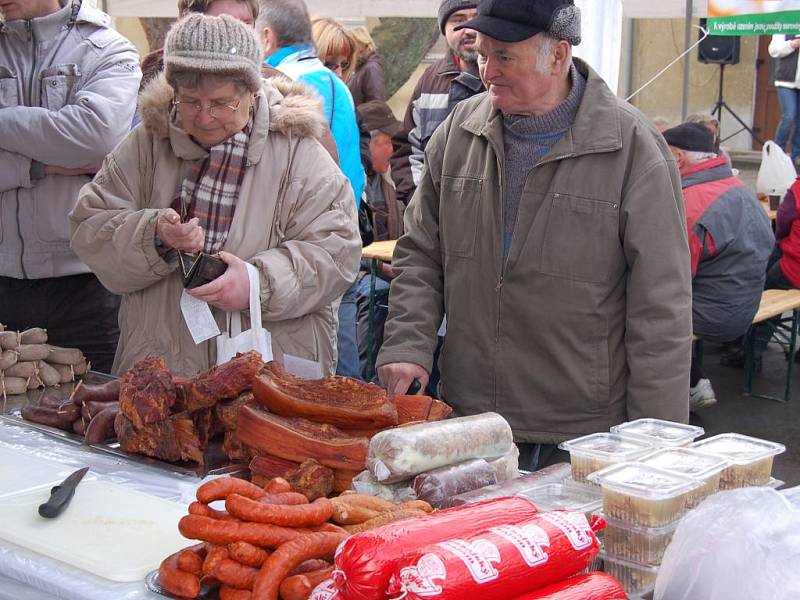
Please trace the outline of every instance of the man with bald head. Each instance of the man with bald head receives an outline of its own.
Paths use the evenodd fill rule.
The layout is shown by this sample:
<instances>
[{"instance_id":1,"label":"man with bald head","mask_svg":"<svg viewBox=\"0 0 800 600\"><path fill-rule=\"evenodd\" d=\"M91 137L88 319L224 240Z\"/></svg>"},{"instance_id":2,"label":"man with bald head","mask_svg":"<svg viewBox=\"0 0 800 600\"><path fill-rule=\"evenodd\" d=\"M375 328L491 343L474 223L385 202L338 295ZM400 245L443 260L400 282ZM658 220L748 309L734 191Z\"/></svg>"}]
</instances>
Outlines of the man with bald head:
<instances>
[{"instance_id":1,"label":"man with bald head","mask_svg":"<svg viewBox=\"0 0 800 600\"><path fill-rule=\"evenodd\" d=\"M430 372L438 325L446 311L448 327L441 359L440 396L462 416L496 410L509 421L521 450L521 468L536 469L558 459L556 444L570 437L601 431L624 420L651 417L687 422L691 313L691 274L679 174L666 142L648 119L618 98L588 65L572 56L572 46L580 42L580 13L571 0L480 0L476 17L459 26L477 31L478 67L487 92L460 103L428 142L421 182L405 214L405 235L399 240L393 264L400 275L392 283L385 343L378 358L380 380L393 393L404 393L415 378L424 385Z\"/></svg>"}]
</instances>

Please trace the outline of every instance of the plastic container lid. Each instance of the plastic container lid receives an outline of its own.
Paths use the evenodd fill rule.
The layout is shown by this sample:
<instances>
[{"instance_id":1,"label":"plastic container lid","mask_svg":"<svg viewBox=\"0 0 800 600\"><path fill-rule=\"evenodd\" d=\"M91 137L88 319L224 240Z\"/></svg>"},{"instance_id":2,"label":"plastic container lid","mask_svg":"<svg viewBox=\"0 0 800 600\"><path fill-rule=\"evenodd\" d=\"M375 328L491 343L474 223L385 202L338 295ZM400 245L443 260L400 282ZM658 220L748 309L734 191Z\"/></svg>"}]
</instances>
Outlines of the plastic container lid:
<instances>
[{"instance_id":1,"label":"plastic container lid","mask_svg":"<svg viewBox=\"0 0 800 600\"><path fill-rule=\"evenodd\" d=\"M665 448L647 455L639 459L641 463L701 479L706 479L720 472L729 465L729 461L721 456L705 453L695 449L678 447L680 448Z\"/></svg>"},{"instance_id":2,"label":"plastic container lid","mask_svg":"<svg viewBox=\"0 0 800 600\"><path fill-rule=\"evenodd\" d=\"M719 455L727 459L735 465L748 465L754 462L783 453L786 449L784 445L773 442L736 433L725 433L692 444L692 448Z\"/></svg>"},{"instance_id":3,"label":"plastic container lid","mask_svg":"<svg viewBox=\"0 0 800 600\"><path fill-rule=\"evenodd\" d=\"M702 482L692 477L637 462L628 462L610 466L589 475L588 479L611 491L635 497L658 501L679 497L702 485Z\"/></svg>"},{"instance_id":4,"label":"plastic container lid","mask_svg":"<svg viewBox=\"0 0 800 600\"><path fill-rule=\"evenodd\" d=\"M589 435L563 442L558 447L562 449L580 455L594 457L603 460L619 462L624 461L632 461L654 450L654 445L641 440L622 436L617 434L603 432Z\"/></svg>"},{"instance_id":5,"label":"plastic container lid","mask_svg":"<svg viewBox=\"0 0 800 600\"><path fill-rule=\"evenodd\" d=\"M598 511L602 505L602 497L598 490L589 486L561 482L541 485L528 489L518 494L532 502L542 513L562 509L576 512L589 513Z\"/></svg>"},{"instance_id":6,"label":"plastic container lid","mask_svg":"<svg viewBox=\"0 0 800 600\"><path fill-rule=\"evenodd\" d=\"M612 427L611 432L644 440L659 446L672 447L685 446L701 436L706 432L703 428L654 418L644 418L624 423Z\"/></svg>"}]
</instances>

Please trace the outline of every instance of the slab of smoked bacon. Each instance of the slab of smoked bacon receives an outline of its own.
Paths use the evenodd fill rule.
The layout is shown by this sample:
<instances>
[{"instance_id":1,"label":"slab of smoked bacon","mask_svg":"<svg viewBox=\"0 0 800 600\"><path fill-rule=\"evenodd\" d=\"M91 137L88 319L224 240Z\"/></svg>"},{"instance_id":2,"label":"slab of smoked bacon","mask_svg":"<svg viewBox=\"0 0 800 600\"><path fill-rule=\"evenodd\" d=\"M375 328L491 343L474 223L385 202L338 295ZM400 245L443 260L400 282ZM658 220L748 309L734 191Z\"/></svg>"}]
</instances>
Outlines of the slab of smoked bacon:
<instances>
[{"instance_id":1,"label":"slab of smoked bacon","mask_svg":"<svg viewBox=\"0 0 800 600\"><path fill-rule=\"evenodd\" d=\"M317 423L301 418L286 418L271 414L255 406L245 405L240 410L236 435L242 443L259 451L290 461L301 463L311 457L329 468L359 471L365 468L369 439L362 437L353 437L331 425Z\"/></svg>"},{"instance_id":2,"label":"slab of smoked bacon","mask_svg":"<svg viewBox=\"0 0 800 600\"><path fill-rule=\"evenodd\" d=\"M176 398L176 392L171 375L163 358L157 357L150 357L138 362L129 370L124 373L121 380L119 397L120 411L130 422L135 429L141 429L147 425L162 421L168 418Z\"/></svg>"},{"instance_id":3,"label":"slab of smoked bacon","mask_svg":"<svg viewBox=\"0 0 800 600\"><path fill-rule=\"evenodd\" d=\"M220 400L227 398L235 398L248 389L252 387L254 377L263 366L263 362L258 352L252 351L247 353L238 355L229 362L214 367L186 381L181 381L182 392L185 396L185 409L192 412L202 408L212 407Z\"/></svg>"},{"instance_id":4,"label":"slab of smoked bacon","mask_svg":"<svg viewBox=\"0 0 800 600\"><path fill-rule=\"evenodd\" d=\"M378 386L347 377L333 376L315 380L304 379L287 372L281 364L273 361L267 364L253 381L253 391L256 401L272 413L287 417L301 417L317 422L330 424L345 429L374 429L394 426L398 424L397 408L383 389Z\"/></svg>"}]
</instances>

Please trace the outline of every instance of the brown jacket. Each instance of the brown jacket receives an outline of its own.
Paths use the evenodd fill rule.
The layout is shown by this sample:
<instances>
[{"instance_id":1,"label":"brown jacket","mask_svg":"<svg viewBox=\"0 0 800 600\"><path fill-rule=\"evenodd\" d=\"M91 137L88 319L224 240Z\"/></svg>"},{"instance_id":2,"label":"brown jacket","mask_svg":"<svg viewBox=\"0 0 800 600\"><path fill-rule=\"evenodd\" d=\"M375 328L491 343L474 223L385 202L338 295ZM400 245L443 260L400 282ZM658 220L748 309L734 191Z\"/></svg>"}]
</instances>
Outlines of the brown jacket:
<instances>
[{"instance_id":1,"label":"brown jacket","mask_svg":"<svg viewBox=\"0 0 800 600\"><path fill-rule=\"evenodd\" d=\"M527 177L508 259L503 262L503 118L484 94L461 103L428 143L423 180L405 214L405 234L398 243L393 264L400 274L392 283L385 342L376 363L412 362L430 370L439 325L446 311L448 328L440 362L442 397L462 415L496 410L509 420L518 442L552 443L583 434L605 430L626 419L654 417L686 422L688 418L688 390L691 326L691 275L680 180L675 162L662 136L639 111L615 97L597 74L576 59L579 70L588 76L587 87L573 127Z\"/></svg>"},{"instance_id":2,"label":"brown jacket","mask_svg":"<svg viewBox=\"0 0 800 600\"><path fill-rule=\"evenodd\" d=\"M404 204L409 202L422 176L425 147L436 129L447 117L458 103L483 91L484 87L478 76L477 67L470 71L461 72L452 53L448 51L443 59L431 65L423 74L413 92L401 128L393 138L394 152L391 160L392 176L396 186L397 196Z\"/></svg>"},{"instance_id":3,"label":"brown jacket","mask_svg":"<svg viewBox=\"0 0 800 600\"><path fill-rule=\"evenodd\" d=\"M348 80L347 85L353 97L353 101L357 107L364 103L372 101L386 101L384 73L381 57L377 53L373 52L366 57L362 63Z\"/></svg>"},{"instance_id":4,"label":"brown jacket","mask_svg":"<svg viewBox=\"0 0 800 600\"><path fill-rule=\"evenodd\" d=\"M317 101L306 95L304 86L289 84L280 91L265 81L248 149L246 170L230 232L223 249L255 265L261 273L261 304L264 327L271 332L273 352L278 361L286 353L320 362L326 374L335 371L338 300L356 278L361 250L355 204L349 183L317 141L324 120ZM159 213L171 205L188 170L207 153L182 130L170 110L172 90L161 75L145 89L139 103L144 121L108 156L94 181L84 187L71 216L73 250L88 264L108 290L123 295L119 318L121 335L113 371L119 373L147 355L164 355L174 374L191 375L212 366L217 358L214 340L195 345L182 318L179 305L183 285L175 259L164 261L155 248L155 224ZM225 313L212 308L221 331L225 331Z\"/></svg>"}]
</instances>

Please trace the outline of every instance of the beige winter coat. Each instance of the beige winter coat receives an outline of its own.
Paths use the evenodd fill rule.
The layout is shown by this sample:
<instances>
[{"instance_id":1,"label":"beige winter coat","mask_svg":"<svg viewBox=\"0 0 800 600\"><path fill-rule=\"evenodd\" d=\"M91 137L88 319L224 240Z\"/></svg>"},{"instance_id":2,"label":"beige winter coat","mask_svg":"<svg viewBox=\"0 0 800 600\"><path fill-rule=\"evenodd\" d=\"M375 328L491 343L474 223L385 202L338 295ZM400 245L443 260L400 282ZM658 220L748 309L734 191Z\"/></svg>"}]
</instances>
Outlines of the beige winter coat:
<instances>
[{"instance_id":1,"label":"beige winter coat","mask_svg":"<svg viewBox=\"0 0 800 600\"><path fill-rule=\"evenodd\" d=\"M687 422L691 324L691 275L680 178L665 140L639 111L616 98L598 75L579 60L575 63L589 80L573 127L527 176L507 262L503 260L503 119L485 94L460 103L426 147L426 171L405 215L405 234L398 242L393 265L401 274L392 282L386 336L377 364L409 361L430 370L438 328L445 310L449 321L440 363L442 397L462 415L496 410L509 420L518 442L552 443L582 434L603 431L624 420L648 416Z\"/></svg>"},{"instance_id":2,"label":"beige winter coat","mask_svg":"<svg viewBox=\"0 0 800 600\"><path fill-rule=\"evenodd\" d=\"M274 356L280 360L285 353L320 362L326 374L335 371L338 300L357 276L361 246L357 225L356 208L349 183L317 140L325 121L318 104L294 84L264 83L247 154L247 168L231 228L223 249L255 265L260 271L262 320L271 333ZM169 107L173 91L162 76L150 83L139 98L143 123L107 158L96 178L81 190L78 204L71 214L72 248L108 289L123 296L120 314L120 340L114 364L115 374L127 369L148 355L163 355L175 374L192 375L216 363L215 341L194 344L179 308L183 283L175 259L163 260L155 248L155 226L158 214L173 204L187 169L207 155L180 127ZM225 312L212 309L220 330L225 331Z\"/></svg>"}]
</instances>

